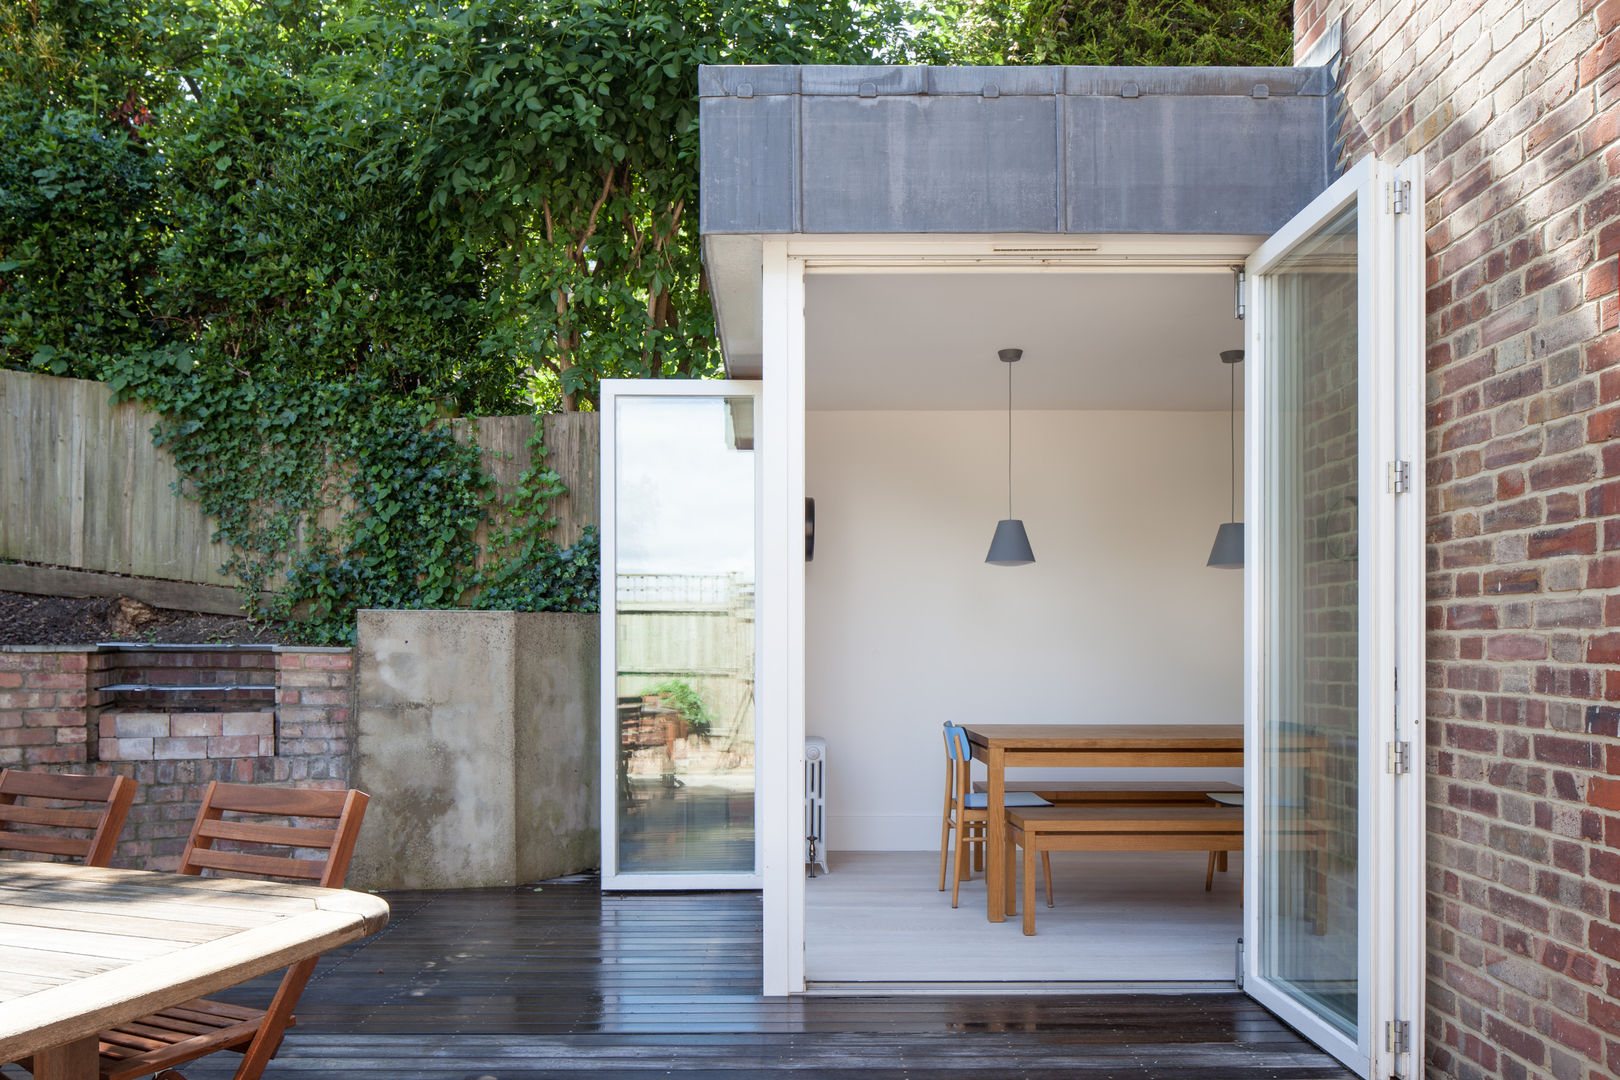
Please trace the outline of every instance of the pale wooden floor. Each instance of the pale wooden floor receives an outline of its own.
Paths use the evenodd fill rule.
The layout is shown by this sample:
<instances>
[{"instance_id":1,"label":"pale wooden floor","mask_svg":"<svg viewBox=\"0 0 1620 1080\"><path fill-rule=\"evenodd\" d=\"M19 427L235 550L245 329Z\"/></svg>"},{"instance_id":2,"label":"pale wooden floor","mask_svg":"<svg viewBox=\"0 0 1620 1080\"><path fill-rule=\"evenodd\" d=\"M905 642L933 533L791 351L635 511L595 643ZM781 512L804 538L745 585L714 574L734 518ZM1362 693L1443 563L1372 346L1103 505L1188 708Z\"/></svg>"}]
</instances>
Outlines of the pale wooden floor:
<instances>
[{"instance_id":1,"label":"pale wooden floor","mask_svg":"<svg viewBox=\"0 0 1620 1080\"><path fill-rule=\"evenodd\" d=\"M1241 935L1240 856L1232 857L1230 873L1216 875L1214 891L1203 892L1206 857L1200 853L1056 853L1053 858L1055 908L1038 907L1035 937L1025 937L1016 918L995 925L986 920L983 876L964 882L959 909L951 909L949 890L939 893L937 853L831 853L831 873L806 882L806 978L821 983L918 982L1233 983L1236 939Z\"/></svg>"}]
</instances>

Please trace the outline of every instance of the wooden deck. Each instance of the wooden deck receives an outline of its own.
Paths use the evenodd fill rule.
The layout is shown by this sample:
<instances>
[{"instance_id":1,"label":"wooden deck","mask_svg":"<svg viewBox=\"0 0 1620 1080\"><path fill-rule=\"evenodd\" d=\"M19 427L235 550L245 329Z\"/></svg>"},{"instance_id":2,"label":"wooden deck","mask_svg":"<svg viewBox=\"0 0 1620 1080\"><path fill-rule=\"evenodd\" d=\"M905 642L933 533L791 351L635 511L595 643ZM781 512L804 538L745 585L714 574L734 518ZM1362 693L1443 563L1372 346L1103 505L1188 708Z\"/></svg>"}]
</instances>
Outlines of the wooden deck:
<instances>
[{"instance_id":1,"label":"wooden deck","mask_svg":"<svg viewBox=\"0 0 1620 1080\"><path fill-rule=\"evenodd\" d=\"M511 889L388 894L393 916L384 933L327 955L302 999L297 1022L265 1080L294 1077L447 1078L478 1080L584 1076L604 1080L674 1073L689 1079L790 1075L807 1080L1002 1077L1083 1080L1353 1080L1349 1074L1240 994L888 997L767 999L760 996L761 918L757 893L602 895L593 877ZM192 1080L225 1080L236 1060L229 1054L184 1070ZM249 1004L268 997L264 981L236 992Z\"/></svg>"}]
</instances>

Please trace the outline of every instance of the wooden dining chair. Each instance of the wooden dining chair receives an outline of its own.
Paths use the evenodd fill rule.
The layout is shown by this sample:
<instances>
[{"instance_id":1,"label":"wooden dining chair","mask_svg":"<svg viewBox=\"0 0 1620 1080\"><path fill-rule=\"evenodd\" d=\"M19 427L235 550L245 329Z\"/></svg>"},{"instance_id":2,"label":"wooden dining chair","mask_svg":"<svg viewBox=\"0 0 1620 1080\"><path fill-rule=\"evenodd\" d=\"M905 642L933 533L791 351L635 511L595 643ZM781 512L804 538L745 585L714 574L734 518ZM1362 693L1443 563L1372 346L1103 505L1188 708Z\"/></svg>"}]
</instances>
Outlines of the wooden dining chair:
<instances>
[{"instance_id":1,"label":"wooden dining chair","mask_svg":"<svg viewBox=\"0 0 1620 1080\"><path fill-rule=\"evenodd\" d=\"M325 887L342 887L369 796L356 790L309 790L212 782L209 786L181 858L180 874L217 873L309 881ZM175 1067L223 1049L243 1054L234 1080L256 1080L279 1048L285 1029L294 1023L292 1010L315 968L317 957L289 966L268 1008L262 1010L198 998L100 1034L100 1076L105 1080L128 1080L162 1071L165 1080L185 1080ZM290 820L285 823L264 821L266 816Z\"/></svg>"},{"instance_id":2,"label":"wooden dining chair","mask_svg":"<svg viewBox=\"0 0 1620 1080\"><path fill-rule=\"evenodd\" d=\"M108 867L138 785L128 777L46 773L0 769L0 850L63 856L80 860L87 866ZM85 809L73 809L35 804L32 800L87 804ZM14 827L21 825L52 830L20 832Z\"/></svg>"},{"instance_id":3,"label":"wooden dining chair","mask_svg":"<svg viewBox=\"0 0 1620 1080\"><path fill-rule=\"evenodd\" d=\"M946 722L943 734L946 752L946 783L941 840L939 891L944 891L948 860L953 869L952 908L958 907L960 883L970 872L968 864L968 847L973 846L983 849L986 841L985 832L989 825L988 795L971 791L971 750L964 728ZM1036 794L1027 792L1006 792L1003 797L1007 808L1045 807L1053 804ZM1048 907L1053 906L1049 854L1042 852L1042 866Z\"/></svg>"}]
</instances>

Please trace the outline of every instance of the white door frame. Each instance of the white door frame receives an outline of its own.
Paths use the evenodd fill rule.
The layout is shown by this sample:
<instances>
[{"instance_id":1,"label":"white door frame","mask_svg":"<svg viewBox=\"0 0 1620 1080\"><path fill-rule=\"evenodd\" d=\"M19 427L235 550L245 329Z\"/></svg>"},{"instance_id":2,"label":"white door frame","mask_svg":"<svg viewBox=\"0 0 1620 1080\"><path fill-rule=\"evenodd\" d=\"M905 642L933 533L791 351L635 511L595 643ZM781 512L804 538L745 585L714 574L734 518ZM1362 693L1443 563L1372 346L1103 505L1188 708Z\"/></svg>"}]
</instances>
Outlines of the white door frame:
<instances>
[{"instance_id":1,"label":"white door frame","mask_svg":"<svg viewBox=\"0 0 1620 1080\"><path fill-rule=\"evenodd\" d=\"M1396 168L1365 157L1255 251L1247 265L1246 505L1260 515L1264 468L1259 426L1267 414L1264 272L1325 221L1358 203L1359 503L1366 521L1359 553L1360 656L1360 790L1371 806L1360 822L1358 861L1359 915L1358 1039L1349 1039L1273 985L1259 970L1264 956L1257 901L1246 904L1244 990L1363 1076L1416 1076L1422 1061L1424 930L1424 509L1422 188L1416 160ZM1265 529L1248 528L1245 591L1247 746L1260 747L1264 684ZM1259 896L1261 808L1265 800L1260 755L1246 754L1247 830L1245 877L1251 902ZM1411 771L1395 774L1386 765L1386 746L1406 743ZM1389 466L1408 462L1404 491L1396 492ZM1406 183L1404 209L1393 198Z\"/></svg>"},{"instance_id":2,"label":"white door frame","mask_svg":"<svg viewBox=\"0 0 1620 1080\"><path fill-rule=\"evenodd\" d=\"M806 452L805 276L824 268L844 273L925 270L938 273L1145 272L1192 269L1225 275L1253 251L1257 236L1053 235L767 236L762 244L762 380L759 452L763 481L757 590L756 723L763 839L763 992L771 997L805 992L805 897L803 820L805 712L805 570L803 540Z\"/></svg>"},{"instance_id":3,"label":"white door frame","mask_svg":"<svg viewBox=\"0 0 1620 1080\"><path fill-rule=\"evenodd\" d=\"M762 827L767 769L762 765L761 741L766 713L756 691L755 722L756 736L754 822L755 830L754 873L619 872L617 861L617 746L620 738L616 705L618 693L616 556L617 552L617 402L619 398L682 397L752 397L756 404L756 449L770 438L762 438L758 415L760 384L757 380L695 380L607 379L600 382L600 535L601 563L599 658L600 802L601 888L629 890L752 889L763 887L764 877L760 870L767 845ZM755 462L755 525L756 605L761 577L760 494L766 485L762 459ZM756 606L755 641L757 688L763 618Z\"/></svg>"}]
</instances>

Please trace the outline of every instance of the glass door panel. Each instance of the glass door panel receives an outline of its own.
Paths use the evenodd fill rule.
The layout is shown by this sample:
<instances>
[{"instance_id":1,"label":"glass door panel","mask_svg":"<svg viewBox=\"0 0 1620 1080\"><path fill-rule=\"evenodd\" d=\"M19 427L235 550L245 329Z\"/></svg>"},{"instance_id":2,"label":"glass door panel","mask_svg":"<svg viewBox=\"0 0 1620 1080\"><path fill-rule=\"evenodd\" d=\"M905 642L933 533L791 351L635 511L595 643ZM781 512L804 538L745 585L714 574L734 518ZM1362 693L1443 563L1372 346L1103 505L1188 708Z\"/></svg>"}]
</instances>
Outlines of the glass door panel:
<instances>
[{"instance_id":1,"label":"glass door panel","mask_svg":"<svg viewBox=\"0 0 1620 1080\"><path fill-rule=\"evenodd\" d=\"M750 386L730 383L618 382L604 384L603 589L604 711L603 738L603 886L625 888L758 887L754 683L755 627L754 623L756 458L753 447L755 400Z\"/></svg>"},{"instance_id":2,"label":"glass door panel","mask_svg":"<svg viewBox=\"0 0 1620 1080\"><path fill-rule=\"evenodd\" d=\"M1263 774L1260 800L1261 972L1283 992L1353 1039L1358 1029L1359 787L1359 537L1357 208L1352 205L1314 231L1268 270L1264 311L1270 363L1265 366L1272 431L1263 448L1266 559L1263 570L1268 612L1263 661L1269 674L1258 755Z\"/></svg>"},{"instance_id":3,"label":"glass door panel","mask_svg":"<svg viewBox=\"0 0 1620 1080\"><path fill-rule=\"evenodd\" d=\"M1248 441L1247 674L1245 990L1362 1075L1393 1076L1402 1057L1399 1017L1420 1031L1421 960L1421 815L1411 812L1422 776L1399 778L1384 768L1391 742L1422 743L1397 725L1396 673L1402 663L1422 683L1421 533L1411 530L1422 503L1399 503L1404 487L1390 483L1402 446L1422 471L1422 427L1401 426L1422 408L1422 347L1401 334L1422 311L1421 276L1396 254L1407 253L1421 270L1421 216L1397 226L1393 185L1408 173L1368 159L1358 164L1262 246L1249 261L1247 437ZM1401 553L1416 545L1416 576Z\"/></svg>"}]
</instances>

